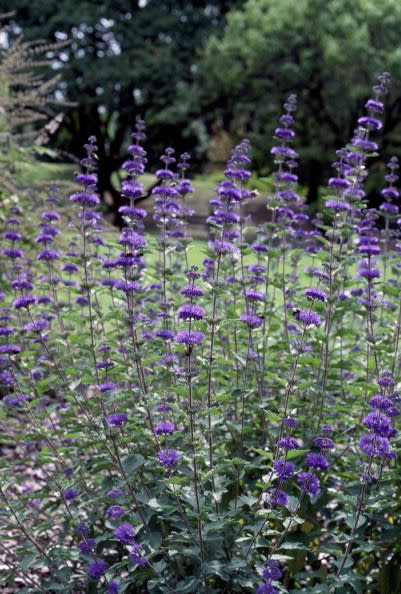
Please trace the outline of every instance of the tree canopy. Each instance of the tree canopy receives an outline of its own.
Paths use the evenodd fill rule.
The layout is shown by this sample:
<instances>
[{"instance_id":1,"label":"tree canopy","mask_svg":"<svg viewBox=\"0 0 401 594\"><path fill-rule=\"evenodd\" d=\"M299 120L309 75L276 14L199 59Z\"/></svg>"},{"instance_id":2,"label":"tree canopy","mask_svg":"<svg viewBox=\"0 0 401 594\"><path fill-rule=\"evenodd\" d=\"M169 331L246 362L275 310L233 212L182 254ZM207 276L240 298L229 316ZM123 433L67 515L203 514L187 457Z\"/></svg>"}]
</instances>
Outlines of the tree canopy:
<instances>
[{"instance_id":1,"label":"tree canopy","mask_svg":"<svg viewBox=\"0 0 401 594\"><path fill-rule=\"evenodd\" d=\"M59 144L75 155L81 155L83 144L91 133L97 136L103 165L100 172L100 189L110 191L118 201L118 194L114 192L110 182L111 173L119 167L124 156L124 149L136 115L146 118L152 160L156 159L166 145L174 144L178 151L202 147L203 131L193 87L200 52L211 32L221 27L226 11L239 4L239 0L210 1L169 0L162 2L155 0L127 2L123 0L104 1L84 0L78 4L71 0L4 0L3 9L16 11L13 18L17 32L22 31L26 39L44 39L50 41L71 40L70 46L57 53L58 67L64 79L58 91L67 99L78 104L67 111L59 137Z\"/></svg>"},{"instance_id":2,"label":"tree canopy","mask_svg":"<svg viewBox=\"0 0 401 594\"><path fill-rule=\"evenodd\" d=\"M248 0L244 6L228 14L228 23L223 35L213 35L206 49L201 78L202 100L212 118L218 114L224 118L227 126L235 118L241 117L254 145L257 164L263 169L281 104L288 94L295 92L298 96L297 124L298 142L305 173L303 181L309 185L311 199L315 198L318 186L328 173L327 166L333 160L336 148L340 148L350 137L356 124L357 116L377 75L383 71L389 71L394 79L384 129L392 150L399 153L401 141L401 50L399 46L399 32L401 28L401 3L397 0L296 0Z\"/></svg>"},{"instance_id":3,"label":"tree canopy","mask_svg":"<svg viewBox=\"0 0 401 594\"><path fill-rule=\"evenodd\" d=\"M91 133L97 135L102 165L100 172L100 192L109 191L118 207L118 193L111 183L111 176L121 165L135 116L139 115L147 121L151 163L155 162L165 146L172 145L179 151L190 151L198 165L204 164L207 146L214 123L218 120L234 136L248 135L252 141L257 169L263 173L268 172L268 152L274 127L283 102L289 93L298 95L297 141L303 163L303 182L308 185L310 200L316 199L318 187L328 175L335 149L341 147L350 137L370 87L379 72L389 71L394 79L384 127L385 150L401 154L401 51L398 40L401 27L401 5L399 0L257 0L168 0L106 1L84 0L78 4L70 0L3 0L3 9L16 11L11 23L17 33L22 32L27 40L70 41L70 45L54 52L57 70L63 75L58 90L59 97L77 105L68 107L56 140L59 146L75 155L81 155L83 144Z\"/></svg>"}]
</instances>

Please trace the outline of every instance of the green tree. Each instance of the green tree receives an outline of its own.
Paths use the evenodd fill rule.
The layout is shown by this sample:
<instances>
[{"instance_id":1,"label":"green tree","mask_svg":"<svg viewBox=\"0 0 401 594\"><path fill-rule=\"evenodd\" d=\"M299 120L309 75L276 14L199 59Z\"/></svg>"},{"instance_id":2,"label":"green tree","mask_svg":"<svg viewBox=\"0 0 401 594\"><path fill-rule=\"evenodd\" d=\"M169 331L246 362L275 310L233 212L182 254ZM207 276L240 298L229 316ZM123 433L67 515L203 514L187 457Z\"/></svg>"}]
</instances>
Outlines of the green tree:
<instances>
[{"instance_id":1,"label":"green tree","mask_svg":"<svg viewBox=\"0 0 401 594\"><path fill-rule=\"evenodd\" d=\"M175 0L140 0L129 2L125 0L84 0L78 3L73 0L3 0L3 8L15 10L14 27L22 29L26 39L71 40L71 45L57 54L64 83L58 89L68 100L77 102L77 107L68 109L58 138L59 144L75 155L81 155L83 144L90 133L97 136L100 149L100 191L112 193L117 207L119 196L111 182L112 173L118 169L124 156L124 148L135 117L138 113L145 118L148 126L149 144L152 148L151 161L156 159L166 145L174 145L179 150L190 150L197 145L202 128L193 87L199 51L206 43L210 32L221 27L226 12L241 0L202 0L197 1Z\"/></svg>"},{"instance_id":2,"label":"green tree","mask_svg":"<svg viewBox=\"0 0 401 594\"><path fill-rule=\"evenodd\" d=\"M297 113L298 145L301 155L303 182L309 186L309 198L314 201L319 186L329 173L328 164L335 159L335 148L339 148L350 138L370 87L379 72L388 71L392 74L393 86L388 102L384 132L385 142L398 152L401 142L401 50L399 44L399 33L401 29L401 3L396 0L281 0L250 0L241 8L233 11L227 16L228 24L222 36L215 35L209 40L200 76L200 85L203 107L207 107L211 119L219 115L225 118L227 124L240 117L247 122L247 132L254 144L256 161L260 169L266 166L271 138L283 101L289 93L297 92L299 105Z\"/></svg>"},{"instance_id":3,"label":"green tree","mask_svg":"<svg viewBox=\"0 0 401 594\"><path fill-rule=\"evenodd\" d=\"M21 36L7 47L0 47L0 177L2 181L0 196L4 193L7 199L10 193L16 193L21 185L17 172L20 164L31 162L35 153L47 151L41 146L47 142L52 132L58 127L60 119L59 111L65 108L66 104L52 100L52 94L59 81L59 75L52 73L52 61L44 59L45 54L62 48L63 44L50 45L39 41L26 41ZM0 34L6 35L6 30L1 23L2 19L0 14Z\"/></svg>"}]
</instances>

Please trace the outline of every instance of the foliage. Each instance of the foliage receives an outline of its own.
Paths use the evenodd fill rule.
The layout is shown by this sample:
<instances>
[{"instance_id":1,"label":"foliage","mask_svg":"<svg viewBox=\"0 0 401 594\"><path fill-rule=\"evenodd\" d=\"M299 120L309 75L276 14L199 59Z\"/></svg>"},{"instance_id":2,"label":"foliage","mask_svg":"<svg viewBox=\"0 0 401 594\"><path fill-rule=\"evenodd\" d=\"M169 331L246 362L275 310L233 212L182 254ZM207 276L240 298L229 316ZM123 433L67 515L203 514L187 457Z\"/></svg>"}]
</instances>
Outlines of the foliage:
<instances>
[{"instance_id":1,"label":"foliage","mask_svg":"<svg viewBox=\"0 0 401 594\"><path fill-rule=\"evenodd\" d=\"M216 2L204 1L191 2L187 0L134 2L99 2L92 0L81 1L79 11L71 0L55 1L35 0L29 3L24 0L4 0L3 6L16 11L15 25L22 29L27 39L70 40L71 46L55 53L63 79L60 89L66 99L76 102L76 106L66 110L63 126L58 138L60 147L77 156L89 134L96 134L99 145L99 157L103 165L99 175L100 193L108 192L115 200L115 210L120 206L119 195L111 181L112 173L119 170L123 159L129 130L133 127L133 109L147 119L149 139L153 158L161 152L168 137L179 150L195 146L204 151L198 142L204 134L201 121L194 118L192 114L197 114L193 85L199 51L204 45L211 31L222 27L225 13L240 2L233 0Z\"/></svg>"},{"instance_id":2,"label":"foliage","mask_svg":"<svg viewBox=\"0 0 401 594\"><path fill-rule=\"evenodd\" d=\"M59 75L47 76L54 61L42 58L46 53L61 49L65 44L49 44L38 41L26 41L20 36L10 45L0 49L0 123L1 157L0 164L3 186L9 191L16 191L18 184L17 169L21 161L28 163L34 152L43 154L50 153L44 146L60 124L60 116L55 110L67 106L66 102L56 101L53 94L60 79ZM1 26L0 33L5 34L7 29Z\"/></svg>"},{"instance_id":3,"label":"foliage","mask_svg":"<svg viewBox=\"0 0 401 594\"><path fill-rule=\"evenodd\" d=\"M205 110L209 110L210 117L223 116L228 127L239 120L253 144L257 167L262 170L266 167L265 153L280 107L282 97L290 92L298 95L300 101L299 124L299 146L303 158L302 179L309 188L309 199L316 200L318 187L327 180L328 164L333 158L333 147L343 145L351 135L359 112L366 97L366 83L383 70L390 70L395 80L385 120L385 151L399 150L401 57L397 40L401 22L401 4L396 0L385 0L379 3L372 0L329 0L325 2L318 0L285 0L278 2L271 0L248 0L244 6L229 13L227 26L222 35L216 34L210 39L206 49L200 86Z\"/></svg>"},{"instance_id":4,"label":"foliage","mask_svg":"<svg viewBox=\"0 0 401 594\"><path fill-rule=\"evenodd\" d=\"M339 154L321 214L311 220L297 191L296 154L291 145L295 134L296 97L286 100L272 153L277 168L273 179L266 182L266 202L271 218L268 224L257 227L243 217L243 205L255 197L250 180L250 143L244 140L235 148L211 204L210 236L201 270L187 259L191 243L187 221L192 208L187 154L176 162L173 149L166 149L156 174L154 218L159 230L157 237L145 237L143 220L146 213L135 203L145 191L141 180L146 162L144 123L138 119L124 167L121 214L126 222L119 237L102 223L98 210L96 137L89 137L76 189L67 201L56 190L10 207L2 239L3 292L0 331L1 428L0 495L0 547L3 585L29 592L160 594L259 592L370 593L399 593L400 519L397 417L400 398L400 247L394 237L398 214L397 159L390 160L380 211L367 210L364 190L366 163L378 149L383 103L390 77L384 73L375 86L357 134ZM382 233L377 227L379 215L384 221Z\"/></svg>"}]
</instances>

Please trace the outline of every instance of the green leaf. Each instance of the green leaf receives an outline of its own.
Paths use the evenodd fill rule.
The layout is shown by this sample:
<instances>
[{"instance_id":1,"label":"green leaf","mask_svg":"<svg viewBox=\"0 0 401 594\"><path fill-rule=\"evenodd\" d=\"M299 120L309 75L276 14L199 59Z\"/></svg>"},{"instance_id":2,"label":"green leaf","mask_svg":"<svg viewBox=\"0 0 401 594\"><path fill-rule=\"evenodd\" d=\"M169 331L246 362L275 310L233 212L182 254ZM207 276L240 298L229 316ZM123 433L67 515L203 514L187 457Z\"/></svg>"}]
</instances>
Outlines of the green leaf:
<instances>
[{"instance_id":1,"label":"green leaf","mask_svg":"<svg viewBox=\"0 0 401 594\"><path fill-rule=\"evenodd\" d=\"M229 577L224 564L216 560L203 564L202 568L206 575L213 574L211 575L216 575L225 581L227 581Z\"/></svg>"},{"instance_id":2,"label":"green leaf","mask_svg":"<svg viewBox=\"0 0 401 594\"><path fill-rule=\"evenodd\" d=\"M265 411L267 416L269 420L279 423L282 421L282 417L276 413L275 413L271 411Z\"/></svg>"},{"instance_id":3,"label":"green leaf","mask_svg":"<svg viewBox=\"0 0 401 594\"><path fill-rule=\"evenodd\" d=\"M21 567L25 570L32 566L37 557L37 555L35 554L30 554L26 555L21 559L19 563Z\"/></svg>"},{"instance_id":4,"label":"green leaf","mask_svg":"<svg viewBox=\"0 0 401 594\"><path fill-rule=\"evenodd\" d=\"M308 548L304 543L294 542L293 542L288 541L283 543L280 547L280 549L291 550L307 550Z\"/></svg>"},{"instance_id":5,"label":"green leaf","mask_svg":"<svg viewBox=\"0 0 401 594\"><path fill-rule=\"evenodd\" d=\"M137 454L135 455L131 455L125 458L122 462L123 467L125 472L129 475L142 466L144 462L144 457L141 455Z\"/></svg>"},{"instance_id":6,"label":"green leaf","mask_svg":"<svg viewBox=\"0 0 401 594\"><path fill-rule=\"evenodd\" d=\"M348 526L352 529L354 529L355 523L357 518L356 514L348 514L347 517L346 522ZM358 519L358 522L356 528L357 529L367 522L367 517L361 514Z\"/></svg>"},{"instance_id":7,"label":"green leaf","mask_svg":"<svg viewBox=\"0 0 401 594\"><path fill-rule=\"evenodd\" d=\"M273 460L273 454L264 450L257 448L252 447L251 450L270 460Z\"/></svg>"},{"instance_id":8,"label":"green leaf","mask_svg":"<svg viewBox=\"0 0 401 594\"><path fill-rule=\"evenodd\" d=\"M200 580L197 577L191 576L177 583L173 588L180 594L187 594L196 592L197 588L200 588L201 584Z\"/></svg>"},{"instance_id":9,"label":"green leaf","mask_svg":"<svg viewBox=\"0 0 401 594\"><path fill-rule=\"evenodd\" d=\"M308 453L310 451L308 450L302 450L298 449L300 450L292 450L288 451L287 456L287 460L290 460L297 457L302 456Z\"/></svg>"}]
</instances>

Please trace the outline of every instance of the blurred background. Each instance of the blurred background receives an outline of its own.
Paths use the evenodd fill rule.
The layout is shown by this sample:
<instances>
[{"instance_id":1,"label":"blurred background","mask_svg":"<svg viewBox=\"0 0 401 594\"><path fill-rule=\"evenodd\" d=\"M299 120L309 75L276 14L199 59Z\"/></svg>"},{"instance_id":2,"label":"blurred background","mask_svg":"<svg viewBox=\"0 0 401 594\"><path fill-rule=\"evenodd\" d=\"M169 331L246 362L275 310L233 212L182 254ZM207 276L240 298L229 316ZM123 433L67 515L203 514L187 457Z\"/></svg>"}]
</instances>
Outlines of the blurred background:
<instances>
[{"instance_id":1,"label":"blurred background","mask_svg":"<svg viewBox=\"0 0 401 594\"><path fill-rule=\"evenodd\" d=\"M383 152L372 161L371 188L381 186L385 160L393 153L401 158L401 2L397 0L231 0L222 1L104 0L1 0L3 27L0 36L3 58L0 75L1 129L3 146L10 142L8 134L19 132L21 145L31 142L42 162L44 175L64 172L71 177L89 134L96 134L100 150L100 190L108 210L115 213L120 205L119 171L137 114L146 120L150 171L157 169L159 156L167 145L190 153L200 203L206 204L233 145L245 136L253 145L254 169L258 177L268 178L275 166L270 155L272 135L284 101L290 92L298 95L296 150L300 153L300 180L309 203L316 205L338 148L348 141L378 73L390 71L393 81L380 142ZM18 45L20 54L10 63L10 50ZM29 98L29 113L24 113L24 96ZM372 204L376 195L370 190ZM38 175L38 167L29 175Z\"/></svg>"}]
</instances>

